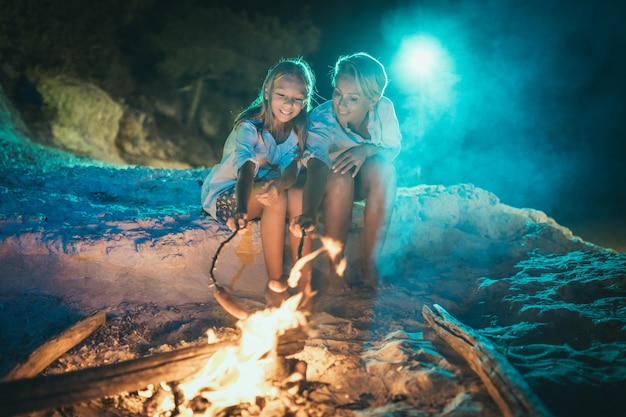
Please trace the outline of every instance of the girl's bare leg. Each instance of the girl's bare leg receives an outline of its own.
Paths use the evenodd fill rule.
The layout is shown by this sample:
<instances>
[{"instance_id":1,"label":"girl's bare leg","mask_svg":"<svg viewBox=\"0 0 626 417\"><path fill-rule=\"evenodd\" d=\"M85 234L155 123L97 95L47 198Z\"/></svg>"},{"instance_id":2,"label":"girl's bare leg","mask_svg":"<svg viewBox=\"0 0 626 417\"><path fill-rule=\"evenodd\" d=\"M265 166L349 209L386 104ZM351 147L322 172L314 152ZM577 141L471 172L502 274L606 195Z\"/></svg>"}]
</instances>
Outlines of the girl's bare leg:
<instances>
[{"instance_id":1,"label":"girl's bare leg","mask_svg":"<svg viewBox=\"0 0 626 417\"><path fill-rule=\"evenodd\" d=\"M257 201L253 191L248 207L249 216L255 215L255 217L261 216L260 225L260 232L264 259L269 281L268 285L272 290L280 292L286 291L287 287L284 279L281 281L283 275L284 241L287 204L286 193L282 192L276 202L270 206L264 206Z\"/></svg>"},{"instance_id":2,"label":"girl's bare leg","mask_svg":"<svg viewBox=\"0 0 626 417\"><path fill-rule=\"evenodd\" d=\"M312 249L312 237L306 236L302 239L288 232L288 239L290 251L293 263L297 262L299 258L310 253ZM291 187L287 192L287 212L290 220L302 214L302 201L303 189L298 187ZM308 262L301 270L301 276L297 287L297 291L302 294L307 299L302 301L306 303L308 299L312 297L312 262ZM300 245L302 242L302 247L300 252Z\"/></svg>"},{"instance_id":3,"label":"girl's bare leg","mask_svg":"<svg viewBox=\"0 0 626 417\"><path fill-rule=\"evenodd\" d=\"M290 220L302 214L302 201L303 189L301 188L291 187L287 192L287 214ZM299 255L305 255L311 252L310 238L305 238L301 254L298 253L298 251L301 239L289 232L288 240L292 262L297 262Z\"/></svg>"}]
</instances>

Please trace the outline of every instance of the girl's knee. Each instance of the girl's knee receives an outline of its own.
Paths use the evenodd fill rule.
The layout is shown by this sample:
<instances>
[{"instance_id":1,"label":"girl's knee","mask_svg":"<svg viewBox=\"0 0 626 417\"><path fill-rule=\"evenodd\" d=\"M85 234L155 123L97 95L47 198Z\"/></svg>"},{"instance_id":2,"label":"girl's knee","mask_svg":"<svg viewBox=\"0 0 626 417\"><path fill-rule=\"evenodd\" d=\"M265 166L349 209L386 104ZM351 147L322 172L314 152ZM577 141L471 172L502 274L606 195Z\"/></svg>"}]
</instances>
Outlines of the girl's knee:
<instances>
[{"instance_id":1,"label":"girl's knee","mask_svg":"<svg viewBox=\"0 0 626 417\"><path fill-rule=\"evenodd\" d=\"M286 197L287 199L290 204L293 202L299 202L302 200L303 196L303 188L299 187L292 187L286 190L285 189Z\"/></svg>"},{"instance_id":2,"label":"girl's knee","mask_svg":"<svg viewBox=\"0 0 626 417\"><path fill-rule=\"evenodd\" d=\"M288 205L288 195L286 191L284 190L279 193L278 198L276 204L282 207L286 210L286 209Z\"/></svg>"}]
</instances>

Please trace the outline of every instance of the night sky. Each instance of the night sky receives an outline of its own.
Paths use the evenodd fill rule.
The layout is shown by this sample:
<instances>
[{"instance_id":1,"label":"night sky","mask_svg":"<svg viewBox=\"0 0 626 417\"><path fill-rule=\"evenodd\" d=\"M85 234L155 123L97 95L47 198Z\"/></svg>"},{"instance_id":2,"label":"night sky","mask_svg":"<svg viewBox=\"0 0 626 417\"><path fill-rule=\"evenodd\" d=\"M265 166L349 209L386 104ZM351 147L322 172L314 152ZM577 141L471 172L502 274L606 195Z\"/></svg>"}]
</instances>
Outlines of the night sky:
<instances>
[{"instance_id":1,"label":"night sky","mask_svg":"<svg viewBox=\"0 0 626 417\"><path fill-rule=\"evenodd\" d=\"M403 153L399 158L400 185L472 183L493 192L506 204L539 209L565 223L589 218L624 220L626 211L626 87L626 3L606 1L551 1L450 0L446 1L381 2L311 8L314 21L323 31L319 52L309 58L318 77L318 90L323 97L330 97L328 73L337 56L363 50L380 59L387 68L391 81L386 94L394 101L404 134ZM407 65L398 59L403 40L416 36L433 40L439 47L439 64L426 76L417 81L406 78Z\"/></svg>"}]
</instances>

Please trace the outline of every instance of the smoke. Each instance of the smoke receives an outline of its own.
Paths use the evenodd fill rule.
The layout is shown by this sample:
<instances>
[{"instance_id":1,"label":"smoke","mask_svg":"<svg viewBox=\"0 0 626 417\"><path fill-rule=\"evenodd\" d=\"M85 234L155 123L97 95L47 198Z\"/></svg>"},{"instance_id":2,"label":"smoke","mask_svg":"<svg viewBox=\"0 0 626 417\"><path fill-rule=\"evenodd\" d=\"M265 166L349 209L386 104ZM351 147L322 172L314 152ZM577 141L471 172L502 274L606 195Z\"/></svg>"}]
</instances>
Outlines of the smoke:
<instances>
[{"instance_id":1,"label":"smoke","mask_svg":"<svg viewBox=\"0 0 626 417\"><path fill-rule=\"evenodd\" d=\"M395 101L403 133L403 150L398 162L401 186L429 183L451 184L469 182L493 192L507 204L541 209L547 212L568 214L596 210L596 202L603 202L605 209L622 212L626 195L626 171L621 160L625 155L626 92L624 83L626 40L624 25L619 19L626 6L605 1L466 1L421 1L413 6L395 10L385 16L382 27L387 45L396 47L403 38L415 34L426 34L436 38L451 60L446 73L440 72L434 82L445 79L448 90L445 101L432 94L433 86L425 86L420 91L399 82L402 77L391 64L389 96ZM389 63L393 56L384 57Z\"/></svg>"}]
</instances>

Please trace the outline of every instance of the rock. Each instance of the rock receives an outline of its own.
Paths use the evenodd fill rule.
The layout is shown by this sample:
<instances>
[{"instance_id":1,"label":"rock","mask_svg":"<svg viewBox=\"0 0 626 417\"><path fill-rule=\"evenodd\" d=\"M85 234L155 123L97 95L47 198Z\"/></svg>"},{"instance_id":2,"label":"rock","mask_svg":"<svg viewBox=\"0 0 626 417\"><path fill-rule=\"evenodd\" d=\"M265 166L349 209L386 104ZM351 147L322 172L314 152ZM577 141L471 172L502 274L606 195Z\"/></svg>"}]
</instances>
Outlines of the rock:
<instances>
[{"instance_id":1,"label":"rock","mask_svg":"<svg viewBox=\"0 0 626 417\"><path fill-rule=\"evenodd\" d=\"M124 163L115 146L115 140L118 134L120 120L123 114L122 106L116 102L104 91L95 85L65 76L41 76L37 83L37 87L44 100L44 111L48 118L54 138L55 144L64 149L82 156L88 156L99 160L116 163Z\"/></svg>"}]
</instances>

